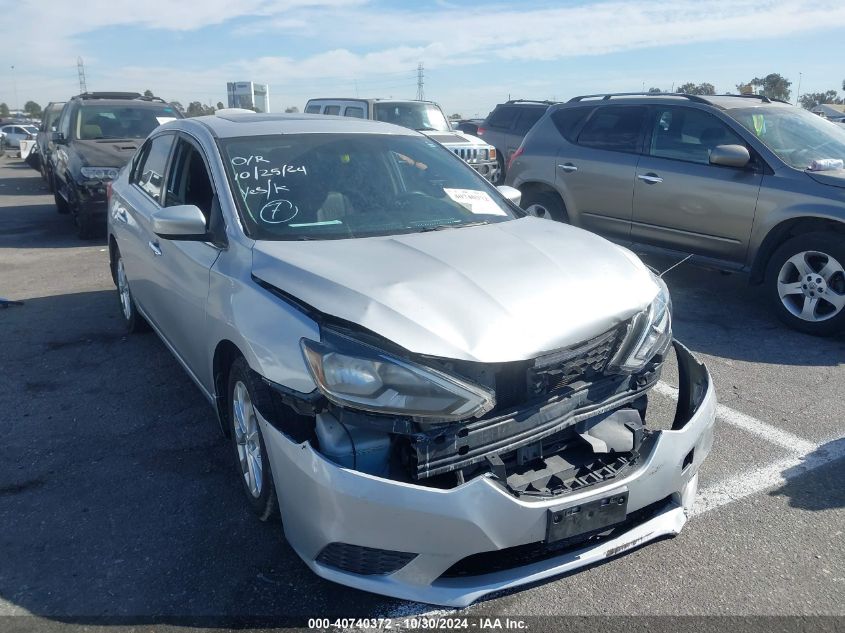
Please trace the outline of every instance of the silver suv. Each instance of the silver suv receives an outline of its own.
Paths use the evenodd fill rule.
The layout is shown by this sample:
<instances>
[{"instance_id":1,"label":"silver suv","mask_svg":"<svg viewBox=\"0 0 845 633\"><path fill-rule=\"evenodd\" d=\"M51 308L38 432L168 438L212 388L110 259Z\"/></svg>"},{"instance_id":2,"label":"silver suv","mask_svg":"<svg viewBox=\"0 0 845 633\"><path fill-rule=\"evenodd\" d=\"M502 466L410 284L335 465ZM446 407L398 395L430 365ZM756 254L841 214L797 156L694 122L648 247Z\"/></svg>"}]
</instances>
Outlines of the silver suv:
<instances>
[{"instance_id":1,"label":"silver suv","mask_svg":"<svg viewBox=\"0 0 845 633\"><path fill-rule=\"evenodd\" d=\"M158 127L112 185L108 216L110 265L128 330L152 326L206 396L231 443L234 470L251 508L262 520L281 515L285 536L299 556L319 576L365 590L419 601L462 606L490 592L531 583L615 556L651 540L680 532L696 494L699 468L712 445L715 393L707 370L671 337L671 303L666 285L629 251L577 228L528 217L507 196L519 196L514 189L498 190L447 150L415 131L383 123L342 117L226 114L175 121ZM669 354L677 359L680 385L675 419L647 410L649 395Z\"/></svg>"},{"instance_id":2,"label":"silver suv","mask_svg":"<svg viewBox=\"0 0 845 633\"><path fill-rule=\"evenodd\" d=\"M689 255L702 263L723 269L748 272L752 283L764 283L769 300L779 317L792 327L812 334L829 335L845 327L845 130L805 110L761 96L623 95L586 95L555 106L533 127L509 164L507 182L522 191L522 206L532 214L565 222L599 233L617 242Z\"/></svg>"}]
</instances>

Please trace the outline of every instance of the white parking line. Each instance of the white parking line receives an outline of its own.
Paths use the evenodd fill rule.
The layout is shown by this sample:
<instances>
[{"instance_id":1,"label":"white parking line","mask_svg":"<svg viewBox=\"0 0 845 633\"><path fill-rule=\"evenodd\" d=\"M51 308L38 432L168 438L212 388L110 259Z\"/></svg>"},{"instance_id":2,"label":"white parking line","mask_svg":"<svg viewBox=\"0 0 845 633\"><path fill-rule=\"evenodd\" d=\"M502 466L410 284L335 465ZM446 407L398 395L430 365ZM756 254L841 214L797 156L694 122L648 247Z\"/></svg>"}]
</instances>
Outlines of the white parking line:
<instances>
[{"instance_id":1,"label":"white parking line","mask_svg":"<svg viewBox=\"0 0 845 633\"><path fill-rule=\"evenodd\" d=\"M757 435L770 442L797 454L808 454L817 448L813 443L765 422L759 420L721 404L717 404L716 414L717 418L753 434ZM662 381L655 384L654 391L671 398L678 399L678 389Z\"/></svg>"},{"instance_id":2,"label":"white parking line","mask_svg":"<svg viewBox=\"0 0 845 633\"><path fill-rule=\"evenodd\" d=\"M788 481L837 460L845 458L845 437L814 448L806 453L794 455L780 461L733 476L725 480L700 489L692 512L693 517L767 489L781 486Z\"/></svg>"}]
</instances>

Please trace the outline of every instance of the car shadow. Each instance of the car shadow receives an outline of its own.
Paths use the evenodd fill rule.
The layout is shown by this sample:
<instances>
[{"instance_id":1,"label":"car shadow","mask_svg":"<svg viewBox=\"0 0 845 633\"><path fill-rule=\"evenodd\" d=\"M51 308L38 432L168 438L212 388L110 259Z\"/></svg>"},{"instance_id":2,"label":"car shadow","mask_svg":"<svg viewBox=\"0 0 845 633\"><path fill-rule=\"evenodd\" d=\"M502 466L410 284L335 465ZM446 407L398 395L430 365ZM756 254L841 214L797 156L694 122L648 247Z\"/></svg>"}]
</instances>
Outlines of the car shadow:
<instances>
[{"instance_id":1,"label":"car shadow","mask_svg":"<svg viewBox=\"0 0 845 633\"><path fill-rule=\"evenodd\" d=\"M400 603L338 586L314 576L285 542L279 520L263 524L250 515L236 470L233 449L221 433L212 408L154 333L125 336L115 291L97 291L26 299L24 305L0 310L0 327L6 336L0 350L0 366L10 369L0 384L0 522L1 526L0 602L52 620L94 624L159 623L170 618L196 618L204 626L232 626L236 619L304 617L316 615L366 616L393 608Z\"/></svg>"},{"instance_id":2,"label":"car shadow","mask_svg":"<svg viewBox=\"0 0 845 633\"><path fill-rule=\"evenodd\" d=\"M843 470L843 459L845 459L845 438L840 438L822 445L802 459L801 463L783 472L782 476L787 480L784 485L770 493L771 496L786 497L790 507L813 511L820 511L845 507L845 470Z\"/></svg>"},{"instance_id":3,"label":"car shadow","mask_svg":"<svg viewBox=\"0 0 845 633\"><path fill-rule=\"evenodd\" d=\"M665 273L664 278L671 291L673 303L673 328L675 336L691 349L697 352L721 358L779 365L839 366L845 358L845 331L829 338L815 337L791 329L778 320L769 305L762 286L749 284L747 276L742 274L727 274L686 263ZM641 257L657 271L664 271L677 261L649 254Z\"/></svg>"}]
</instances>

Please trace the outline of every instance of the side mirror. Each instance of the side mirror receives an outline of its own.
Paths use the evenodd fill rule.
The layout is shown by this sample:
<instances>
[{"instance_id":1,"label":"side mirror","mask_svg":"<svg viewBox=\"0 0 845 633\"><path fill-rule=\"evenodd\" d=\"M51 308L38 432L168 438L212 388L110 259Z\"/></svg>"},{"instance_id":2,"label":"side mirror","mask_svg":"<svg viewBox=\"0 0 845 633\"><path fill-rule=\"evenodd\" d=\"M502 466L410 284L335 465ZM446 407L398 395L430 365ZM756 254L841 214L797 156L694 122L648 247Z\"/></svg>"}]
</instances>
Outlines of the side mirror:
<instances>
[{"instance_id":1,"label":"side mirror","mask_svg":"<svg viewBox=\"0 0 845 633\"><path fill-rule=\"evenodd\" d=\"M750 155L748 149L741 145L719 145L712 149L710 153L709 160L710 164L739 168L745 167L750 162Z\"/></svg>"},{"instance_id":2,"label":"side mirror","mask_svg":"<svg viewBox=\"0 0 845 633\"><path fill-rule=\"evenodd\" d=\"M515 205L519 206L521 199L521 192L517 189L510 186L502 185L497 187L497 190L507 199Z\"/></svg>"},{"instance_id":3,"label":"side mirror","mask_svg":"<svg viewBox=\"0 0 845 633\"><path fill-rule=\"evenodd\" d=\"M63 133L55 131L53 131L50 137L52 142L59 144L65 144L65 138Z\"/></svg>"},{"instance_id":4,"label":"side mirror","mask_svg":"<svg viewBox=\"0 0 845 633\"><path fill-rule=\"evenodd\" d=\"M205 217L198 207L194 205L178 205L160 209L152 214L152 228L154 233L160 237L172 240L182 240L203 241L207 240L206 221Z\"/></svg>"}]
</instances>

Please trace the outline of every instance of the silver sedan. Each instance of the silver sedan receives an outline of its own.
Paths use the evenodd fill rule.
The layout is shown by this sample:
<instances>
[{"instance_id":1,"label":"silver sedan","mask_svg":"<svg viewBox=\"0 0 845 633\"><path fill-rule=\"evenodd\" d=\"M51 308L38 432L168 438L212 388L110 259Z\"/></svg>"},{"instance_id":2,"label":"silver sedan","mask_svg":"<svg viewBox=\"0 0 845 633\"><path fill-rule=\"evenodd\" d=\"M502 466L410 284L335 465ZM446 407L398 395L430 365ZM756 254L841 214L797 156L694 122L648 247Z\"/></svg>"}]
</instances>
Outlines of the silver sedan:
<instances>
[{"instance_id":1,"label":"silver sedan","mask_svg":"<svg viewBox=\"0 0 845 633\"><path fill-rule=\"evenodd\" d=\"M108 225L111 268L128 331L153 328L207 397L232 448L232 460L248 505L261 520L282 517L285 537L304 562L320 576L364 590L431 603L461 606L493 591L534 582L619 554L658 537L679 533L696 496L699 468L711 448L716 396L707 370L671 335L671 302L665 284L629 251L581 229L525 216L513 188L496 189L450 152L417 132L383 123L331 117L226 113L163 124L151 135L110 187ZM680 375L677 416L661 429L646 418L647 398L669 353L676 356Z\"/></svg>"}]
</instances>

